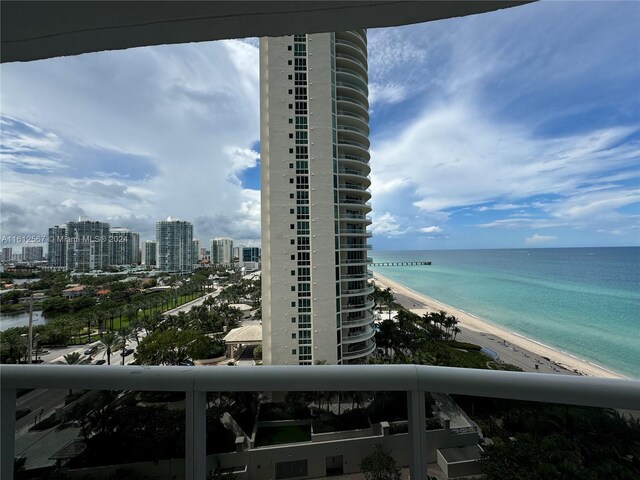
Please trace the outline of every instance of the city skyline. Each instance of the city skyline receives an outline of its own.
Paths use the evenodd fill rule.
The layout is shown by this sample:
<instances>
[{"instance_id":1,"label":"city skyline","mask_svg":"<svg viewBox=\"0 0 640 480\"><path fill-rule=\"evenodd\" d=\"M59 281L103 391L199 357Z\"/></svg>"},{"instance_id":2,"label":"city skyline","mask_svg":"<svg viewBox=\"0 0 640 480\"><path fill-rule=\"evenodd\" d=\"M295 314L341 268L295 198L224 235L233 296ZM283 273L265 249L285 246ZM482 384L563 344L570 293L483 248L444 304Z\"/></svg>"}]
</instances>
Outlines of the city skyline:
<instances>
[{"instance_id":1,"label":"city skyline","mask_svg":"<svg viewBox=\"0 0 640 480\"><path fill-rule=\"evenodd\" d=\"M637 3L616 3L614 8L596 3L538 3L492 13L413 26L369 30L369 37L374 249L545 247L639 244L637 147L640 69L635 21L640 7ZM152 238L155 222L169 210L182 218L191 218L200 238L228 236L244 243L258 242L260 225L258 154L258 59L256 39L134 49L2 66L2 232L6 235L46 234L50 218L100 217L110 224L136 229L143 238Z\"/></svg>"},{"instance_id":2,"label":"city skyline","mask_svg":"<svg viewBox=\"0 0 640 480\"><path fill-rule=\"evenodd\" d=\"M95 221L109 224L102 219L95 219L82 215L74 219L69 219L54 226L49 225L46 229L45 234L29 235L2 235L2 239L3 248L7 248L17 250L42 248L44 252L48 252L52 238L62 238L67 235L63 232L57 230L69 223L79 221ZM138 237L138 242L141 246L144 242L156 242L156 233L155 229L150 238L146 239L141 237L134 223L133 227L111 226L109 228L110 233L114 236L127 233L132 234ZM254 247L260 249L260 239L256 240L251 240L247 243L240 241L236 242L237 246L241 247ZM207 245L212 241L221 238L217 236L208 240ZM225 237L233 243L236 240ZM193 242L199 242L198 238L194 238ZM206 250L198 248L198 250ZM155 221L161 221L162 219ZM142 252L142 246L140 252Z\"/></svg>"}]
</instances>

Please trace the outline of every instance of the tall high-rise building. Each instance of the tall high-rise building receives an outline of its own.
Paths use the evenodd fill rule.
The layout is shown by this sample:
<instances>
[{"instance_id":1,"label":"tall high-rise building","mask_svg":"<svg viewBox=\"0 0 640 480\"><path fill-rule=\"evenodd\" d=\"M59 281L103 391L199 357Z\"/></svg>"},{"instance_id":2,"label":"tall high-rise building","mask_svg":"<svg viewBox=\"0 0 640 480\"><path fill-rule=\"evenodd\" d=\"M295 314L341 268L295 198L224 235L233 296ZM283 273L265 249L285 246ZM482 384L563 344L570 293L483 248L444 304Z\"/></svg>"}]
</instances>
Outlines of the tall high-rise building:
<instances>
[{"instance_id":1,"label":"tall high-rise building","mask_svg":"<svg viewBox=\"0 0 640 480\"><path fill-rule=\"evenodd\" d=\"M110 228L109 243L110 265L130 265L140 263L138 258L140 245L139 234L126 228L118 227Z\"/></svg>"},{"instance_id":2,"label":"tall high-rise building","mask_svg":"<svg viewBox=\"0 0 640 480\"><path fill-rule=\"evenodd\" d=\"M260 247L241 246L239 254L239 265L244 268L248 271L256 271L260 269L260 265L261 251Z\"/></svg>"},{"instance_id":3,"label":"tall high-rise building","mask_svg":"<svg viewBox=\"0 0 640 480\"><path fill-rule=\"evenodd\" d=\"M243 246L240 253L239 258L240 262L259 262L261 255L261 251L260 247L255 247Z\"/></svg>"},{"instance_id":4,"label":"tall high-rise building","mask_svg":"<svg viewBox=\"0 0 640 480\"><path fill-rule=\"evenodd\" d=\"M238 259L238 262L242 261L242 249L246 246L244 245L240 245L234 244L234 246L232 250L232 256L234 259Z\"/></svg>"},{"instance_id":5,"label":"tall high-rise building","mask_svg":"<svg viewBox=\"0 0 640 480\"><path fill-rule=\"evenodd\" d=\"M153 240L148 240L143 243L142 249L142 264L148 266L155 268L157 263L156 250L157 246L157 242Z\"/></svg>"},{"instance_id":6,"label":"tall high-rise building","mask_svg":"<svg viewBox=\"0 0 640 480\"><path fill-rule=\"evenodd\" d=\"M210 260L212 264L229 265L233 262L233 241L230 237L213 238L210 243L211 256Z\"/></svg>"},{"instance_id":7,"label":"tall high-rise building","mask_svg":"<svg viewBox=\"0 0 640 480\"><path fill-rule=\"evenodd\" d=\"M66 268L70 270L81 271L101 270L109 266L109 224L97 221L91 221L84 217L80 217L77 222L68 222L66 225Z\"/></svg>"},{"instance_id":8,"label":"tall high-rise building","mask_svg":"<svg viewBox=\"0 0 640 480\"><path fill-rule=\"evenodd\" d=\"M48 229L48 253L47 258L49 267L53 267L62 269L66 268L66 225L59 226L55 226Z\"/></svg>"},{"instance_id":9,"label":"tall high-rise building","mask_svg":"<svg viewBox=\"0 0 640 480\"><path fill-rule=\"evenodd\" d=\"M166 221L158 221L156 224L156 230L157 252L156 257L158 270L166 272L179 273L190 273L192 270L193 227L191 223L185 221L181 221L173 217L168 217Z\"/></svg>"},{"instance_id":10,"label":"tall high-rise building","mask_svg":"<svg viewBox=\"0 0 640 480\"><path fill-rule=\"evenodd\" d=\"M201 259L200 254L200 243L198 239L193 239L192 242L192 264L197 265L199 260Z\"/></svg>"},{"instance_id":11,"label":"tall high-rise building","mask_svg":"<svg viewBox=\"0 0 640 480\"><path fill-rule=\"evenodd\" d=\"M2 261L5 262L11 262L12 260L13 251L12 247L3 247L2 250Z\"/></svg>"},{"instance_id":12,"label":"tall high-rise building","mask_svg":"<svg viewBox=\"0 0 640 480\"><path fill-rule=\"evenodd\" d=\"M43 246L34 246L32 247L22 247L22 260L26 262L35 262L43 260Z\"/></svg>"},{"instance_id":13,"label":"tall high-rise building","mask_svg":"<svg viewBox=\"0 0 640 480\"><path fill-rule=\"evenodd\" d=\"M263 359L266 364L310 364L318 362L342 364L363 362L375 349L373 318L372 288L369 284L367 245L370 206L368 98L367 44L365 30L343 32L301 35L261 39L260 44L262 262Z\"/></svg>"}]
</instances>

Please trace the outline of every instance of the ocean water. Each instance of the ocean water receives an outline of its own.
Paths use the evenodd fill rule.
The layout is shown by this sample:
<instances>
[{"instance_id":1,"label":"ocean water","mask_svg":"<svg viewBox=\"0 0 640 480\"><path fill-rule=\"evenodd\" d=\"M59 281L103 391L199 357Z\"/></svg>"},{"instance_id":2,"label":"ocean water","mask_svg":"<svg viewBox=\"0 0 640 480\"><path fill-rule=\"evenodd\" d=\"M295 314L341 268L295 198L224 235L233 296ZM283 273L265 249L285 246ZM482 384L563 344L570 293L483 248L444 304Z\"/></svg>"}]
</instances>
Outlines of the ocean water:
<instances>
[{"instance_id":1,"label":"ocean water","mask_svg":"<svg viewBox=\"0 0 640 480\"><path fill-rule=\"evenodd\" d=\"M370 267L375 271L412 289L502 327L632 378L640 379L640 247L592 248L398 251L372 251L373 262L408 261L432 261L432 266Z\"/></svg>"}]
</instances>

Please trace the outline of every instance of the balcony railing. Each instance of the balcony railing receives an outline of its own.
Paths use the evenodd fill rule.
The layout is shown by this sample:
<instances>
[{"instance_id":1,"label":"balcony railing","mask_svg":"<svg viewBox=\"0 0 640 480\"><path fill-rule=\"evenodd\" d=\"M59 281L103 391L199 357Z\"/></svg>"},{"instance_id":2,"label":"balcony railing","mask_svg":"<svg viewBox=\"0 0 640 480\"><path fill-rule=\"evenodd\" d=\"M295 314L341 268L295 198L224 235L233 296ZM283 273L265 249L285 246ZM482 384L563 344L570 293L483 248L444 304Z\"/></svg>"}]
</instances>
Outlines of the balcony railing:
<instances>
[{"instance_id":1,"label":"balcony railing","mask_svg":"<svg viewBox=\"0 0 640 480\"><path fill-rule=\"evenodd\" d=\"M358 295L356 294L364 295L368 295L372 293L373 293L374 289L373 285L367 285L369 286L363 288L349 289L342 289L341 291L341 295Z\"/></svg>"},{"instance_id":2,"label":"balcony railing","mask_svg":"<svg viewBox=\"0 0 640 480\"><path fill-rule=\"evenodd\" d=\"M341 38L346 37L353 38L356 42L360 42L362 45L360 48L365 51L366 51L367 42L366 41L366 35L364 39L360 34L359 34L353 31L341 31L343 32L336 33L336 40L343 39Z\"/></svg>"},{"instance_id":3,"label":"balcony railing","mask_svg":"<svg viewBox=\"0 0 640 480\"><path fill-rule=\"evenodd\" d=\"M341 328L352 328L370 325L374 322L374 315L371 310L363 313L365 314L361 317L348 320L342 321Z\"/></svg>"},{"instance_id":4,"label":"balcony railing","mask_svg":"<svg viewBox=\"0 0 640 480\"><path fill-rule=\"evenodd\" d=\"M345 161L347 160L359 162L368 165L368 160L366 160L360 157L353 155L343 155L338 157L339 162L340 161Z\"/></svg>"},{"instance_id":5,"label":"balcony railing","mask_svg":"<svg viewBox=\"0 0 640 480\"><path fill-rule=\"evenodd\" d=\"M335 56L337 61L342 60L344 60L352 62L359 66L362 70L364 73L368 72L368 69L366 64L364 64L361 60L356 57L352 55L341 52L336 52Z\"/></svg>"},{"instance_id":6,"label":"balcony railing","mask_svg":"<svg viewBox=\"0 0 640 480\"><path fill-rule=\"evenodd\" d=\"M345 145L357 147L366 151L368 151L368 146L362 143L358 142L339 138L338 140L338 144L341 145Z\"/></svg>"},{"instance_id":7,"label":"balcony railing","mask_svg":"<svg viewBox=\"0 0 640 480\"><path fill-rule=\"evenodd\" d=\"M372 217L370 216L365 215L361 214L343 214L338 217L342 220L360 220L370 222L372 221Z\"/></svg>"},{"instance_id":8,"label":"balcony railing","mask_svg":"<svg viewBox=\"0 0 640 480\"><path fill-rule=\"evenodd\" d=\"M366 100L368 97L368 93L366 90L359 86L349 82L340 81L336 81L336 86L340 88L346 88L357 92L363 95Z\"/></svg>"},{"instance_id":9,"label":"balcony railing","mask_svg":"<svg viewBox=\"0 0 640 480\"><path fill-rule=\"evenodd\" d=\"M371 309L374 307L375 303L374 301L366 301L366 302L343 305L342 307L342 311L346 311L363 310Z\"/></svg>"},{"instance_id":10,"label":"balcony railing","mask_svg":"<svg viewBox=\"0 0 640 480\"><path fill-rule=\"evenodd\" d=\"M337 110L337 115L347 116L353 118L355 118L367 124L368 126L368 119L361 115L351 112L344 110Z\"/></svg>"},{"instance_id":11,"label":"balcony railing","mask_svg":"<svg viewBox=\"0 0 640 480\"><path fill-rule=\"evenodd\" d=\"M358 100L356 100L352 97L345 96L341 95L337 95L336 98L337 101L346 103L348 105L352 105L362 110L362 112L366 113L368 116L368 105ZM341 106L345 107L345 105L339 105L337 106Z\"/></svg>"},{"instance_id":12,"label":"balcony railing","mask_svg":"<svg viewBox=\"0 0 640 480\"><path fill-rule=\"evenodd\" d=\"M342 336L342 343L347 344L359 342L368 340L375 336L375 331L373 328L369 328L364 331L345 335ZM347 329L350 327L342 327Z\"/></svg>"},{"instance_id":13,"label":"balcony railing","mask_svg":"<svg viewBox=\"0 0 640 480\"><path fill-rule=\"evenodd\" d=\"M370 354L374 351L376 347L376 343L371 343L362 347L354 348L351 344L347 344L347 349L343 351L343 358L346 360L363 357Z\"/></svg>"},{"instance_id":14,"label":"balcony railing","mask_svg":"<svg viewBox=\"0 0 640 480\"><path fill-rule=\"evenodd\" d=\"M161 391L177 391L186 393L186 445L185 457L186 479L203 480L207 477L206 448L206 392L214 391L406 391L408 395L408 420L411 443L411 478L426 478L426 430L418 427L425 424L425 392L432 392L610 408L637 409L640 404L640 381L588 377L412 365L324 366L265 366L257 368L163 367L127 367L32 365L1 365L0 370L1 392L1 436L0 477L8 479L13 478L15 437L16 389L27 388L114 390Z\"/></svg>"}]
</instances>

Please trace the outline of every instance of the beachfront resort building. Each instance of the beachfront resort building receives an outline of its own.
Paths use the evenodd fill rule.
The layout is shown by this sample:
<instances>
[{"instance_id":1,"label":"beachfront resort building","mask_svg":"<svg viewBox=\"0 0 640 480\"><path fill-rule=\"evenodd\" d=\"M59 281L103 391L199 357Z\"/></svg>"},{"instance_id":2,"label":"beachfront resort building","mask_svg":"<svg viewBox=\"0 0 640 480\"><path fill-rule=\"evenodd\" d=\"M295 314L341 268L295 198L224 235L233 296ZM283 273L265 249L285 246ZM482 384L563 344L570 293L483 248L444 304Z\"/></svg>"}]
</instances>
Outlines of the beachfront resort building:
<instances>
[{"instance_id":1,"label":"beachfront resort building","mask_svg":"<svg viewBox=\"0 0 640 480\"><path fill-rule=\"evenodd\" d=\"M157 267L160 271L180 274L189 273L192 271L193 226L190 222L182 221L176 218L169 216L166 221L158 221L156 224L156 257Z\"/></svg>"},{"instance_id":2,"label":"beachfront resort building","mask_svg":"<svg viewBox=\"0 0 640 480\"><path fill-rule=\"evenodd\" d=\"M342 364L362 362L375 349L372 303L370 297L367 246L370 205L367 47L366 33L363 29L344 32L298 35L260 39L262 244L263 358L265 364L309 365L315 363Z\"/></svg>"}]
</instances>

